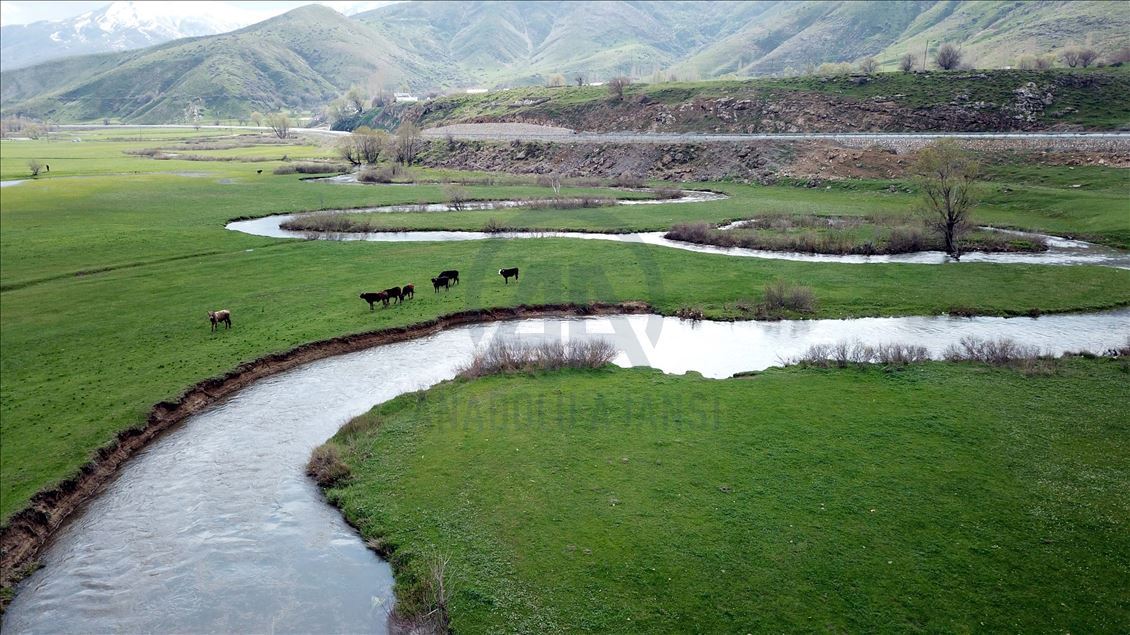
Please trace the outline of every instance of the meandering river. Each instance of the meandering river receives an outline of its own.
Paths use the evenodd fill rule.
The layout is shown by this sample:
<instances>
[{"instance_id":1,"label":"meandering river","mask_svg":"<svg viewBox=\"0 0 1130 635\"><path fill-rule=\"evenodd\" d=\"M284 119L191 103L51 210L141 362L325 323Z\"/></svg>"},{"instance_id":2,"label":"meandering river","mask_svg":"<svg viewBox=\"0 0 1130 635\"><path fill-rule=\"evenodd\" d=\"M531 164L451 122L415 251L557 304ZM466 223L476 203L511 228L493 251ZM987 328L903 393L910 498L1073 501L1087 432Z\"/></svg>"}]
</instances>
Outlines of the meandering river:
<instances>
[{"instance_id":1,"label":"meandering river","mask_svg":"<svg viewBox=\"0 0 1130 635\"><path fill-rule=\"evenodd\" d=\"M179 425L128 462L107 489L66 525L41 556L44 567L25 581L3 618L4 633L183 632L381 632L387 628L387 612L393 604L391 568L368 550L302 472L309 453L350 418L401 393L426 387L448 378L480 347L497 337L533 341L600 337L613 342L621 353L615 363L625 366L649 365L673 373L695 370L713 378L773 366L814 344L856 339L872 344L897 341L926 345L935 355L964 336L1009 337L1055 352L1106 349L1123 344L1130 335L1130 309L1084 315L1054 315L1033 319L918 317L768 322L694 322L648 315L571 319L537 319L462 327L418 339L317 361L258 382Z\"/></svg>"},{"instance_id":2,"label":"meandering river","mask_svg":"<svg viewBox=\"0 0 1130 635\"><path fill-rule=\"evenodd\" d=\"M319 211L303 213L274 215L229 223L226 229L263 237L317 239L383 242L440 242L499 239L563 238L641 243L695 252L767 259L854 264L900 263L915 264L942 264L954 262L943 251L929 251L888 255L844 255L785 252L705 245L667 239L664 232L613 233L541 231L498 232L454 231L362 232L337 232L327 233L287 230L281 226L289 221L306 216L337 213L341 211ZM1048 251L1024 253L969 252L962 256L961 261L1008 264L1073 265L1093 265L1130 269L1130 253L1086 242L1030 232L1008 231L1013 234L1044 239L1048 245ZM694 203L723 199L726 195L686 189L684 198L670 200L640 199L620 199L618 205ZM439 213L452 210L445 203L420 206L404 205L383 206L349 211L353 213ZM520 205L520 201L482 201L465 204L463 210L482 210L510 208Z\"/></svg>"}]
</instances>

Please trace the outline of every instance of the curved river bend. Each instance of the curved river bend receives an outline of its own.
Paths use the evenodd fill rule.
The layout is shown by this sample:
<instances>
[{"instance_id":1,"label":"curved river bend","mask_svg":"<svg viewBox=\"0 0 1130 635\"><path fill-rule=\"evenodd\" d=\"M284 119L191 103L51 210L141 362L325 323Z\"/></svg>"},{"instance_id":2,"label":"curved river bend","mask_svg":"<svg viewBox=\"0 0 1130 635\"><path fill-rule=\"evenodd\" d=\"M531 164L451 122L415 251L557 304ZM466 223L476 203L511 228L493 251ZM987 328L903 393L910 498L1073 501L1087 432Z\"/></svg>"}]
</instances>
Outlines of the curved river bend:
<instances>
[{"instance_id":1,"label":"curved river bend","mask_svg":"<svg viewBox=\"0 0 1130 635\"><path fill-rule=\"evenodd\" d=\"M935 354L964 336L1009 337L1056 352L1105 349L1124 344L1130 333L1130 309L1089 315L1055 315L1032 319L919 317L769 322L692 322L646 315L580 319L538 319L465 327L414 340L317 361L261 381L182 423L126 464L117 479L70 522L41 556L45 567L26 580L3 618L4 633L177 632L366 632L385 630L393 599L391 569L367 549L302 472L310 451L350 418L401 393L429 386L454 375L455 368L494 337L529 340L603 337L620 349L616 364L648 365L673 373L695 370L713 378L772 366L814 344L856 339L873 344L897 341L924 344Z\"/></svg>"},{"instance_id":2,"label":"curved river bend","mask_svg":"<svg viewBox=\"0 0 1130 635\"><path fill-rule=\"evenodd\" d=\"M844 255L800 253L711 246L667 239L664 232L613 233L540 231L499 232L451 231L425 231L356 233L346 232L323 233L282 229L281 225L298 218L344 211L352 213L386 213L399 212L438 213L452 210L442 203L422 206L399 205L353 210L338 210L274 215L228 223L226 229L263 237L389 242L441 242L496 239L563 238L641 243L695 252L767 259L854 264L886 263L941 264L953 261L943 252L933 251L888 255ZM996 230L1020 236L1040 237L1046 240L1049 248L1046 252L1012 253L970 252L963 255L961 261L1009 264L1094 265L1130 269L1130 253L1082 241L1027 232ZM725 195L705 191L685 190L683 198L671 200L618 200L617 205L693 203L724 199ZM519 205L518 201L481 201L465 204L464 210L503 209ZM721 228L725 229L741 226L740 221Z\"/></svg>"}]
</instances>

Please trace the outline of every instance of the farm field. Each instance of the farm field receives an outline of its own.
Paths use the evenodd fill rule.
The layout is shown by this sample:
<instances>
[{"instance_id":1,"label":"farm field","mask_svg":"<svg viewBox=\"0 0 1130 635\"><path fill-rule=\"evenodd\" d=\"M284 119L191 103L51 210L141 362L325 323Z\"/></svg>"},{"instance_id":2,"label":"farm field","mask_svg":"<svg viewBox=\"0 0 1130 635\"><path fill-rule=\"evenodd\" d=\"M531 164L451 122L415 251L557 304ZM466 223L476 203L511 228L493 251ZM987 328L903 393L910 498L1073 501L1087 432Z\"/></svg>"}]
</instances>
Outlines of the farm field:
<instances>
[{"instance_id":1,"label":"farm field","mask_svg":"<svg viewBox=\"0 0 1130 635\"><path fill-rule=\"evenodd\" d=\"M436 183L363 186L304 181L301 175L271 173L288 158L333 158L332 147L315 142L261 143L241 138L239 148L196 151L235 160L157 160L128 152L201 140L220 145L233 140L217 130L128 129L66 133L65 140L0 142L0 176L24 180L30 157L51 165L51 171L0 191L0 323L3 329L0 368L0 518L7 520L37 492L71 476L120 431L143 423L152 404L175 396L192 384L268 354L328 338L417 323L461 310L543 304L639 301L668 316L690 308L712 319L751 319L767 285L779 282L810 287L817 303L811 312L782 314L788 318L933 315L951 312L998 315L1085 311L1130 305L1130 272L1110 268L975 264L854 266L732 258L647 246L561 239L397 244L266 239L223 229L231 219L287 212L446 201L445 181L463 179L470 198L484 200L549 197L550 189L507 178L485 186L484 176L413 168L415 177ZM492 216L527 227L609 231L663 229L682 221L721 222L765 213L906 214L914 201L902 182L852 181L832 183L832 189L712 183L686 185L728 193L726 201L569 210L380 215L387 222L440 222L444 226L479 229ZM982 222L1089 237L1126 247L1130 224L1125 216L1126 172L1108 168L1015 167L1004 164L985 188ZM404 304L370 311L357 293L415 282L418 296ZM439 295L427 290L429 277L444 269L461 269L463 284ZM562 196L639 197L638 193L589 186L562 188ZM205 310L231 309L234 329L211 335ZM522 268L522 284L504 285L495 272L504 265Z\"/></svg>"},{"instance_id":2,"label":"farm field","mask_svg":"<svg viewBox=\"0 0 1130 635\"><path fill-rule=\"evenodd\" d=\"M1125 498L1130 442L1123 405L1130 396L1126 360L1072 359L1049 377L967 363L828 369L791 367L723 381L644 369L537 372L447 382L424 392L403 395L350 422L331 440L349 471L326 495L395 566L403 611L422 614L434 607L433 565L445 558L446 605L454 631L647 632L1042 630L1111 631L1130 622L1130 610L1119 596L1127 551Z\"/></svg>"}]
</instances>

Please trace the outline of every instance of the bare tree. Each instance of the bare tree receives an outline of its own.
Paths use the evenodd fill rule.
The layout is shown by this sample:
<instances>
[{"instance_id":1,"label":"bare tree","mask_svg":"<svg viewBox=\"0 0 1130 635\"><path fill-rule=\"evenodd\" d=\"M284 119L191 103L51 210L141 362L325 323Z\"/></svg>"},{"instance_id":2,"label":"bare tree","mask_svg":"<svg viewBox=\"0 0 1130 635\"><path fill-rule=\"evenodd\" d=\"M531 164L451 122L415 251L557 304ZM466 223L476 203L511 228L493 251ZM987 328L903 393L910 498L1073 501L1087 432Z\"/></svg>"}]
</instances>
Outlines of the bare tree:
<instances>
[{"instance_id":1,"label":"bare tree","mask_svg":"<svg viewBox=\"0 0 1130 635\"><path fill-rule=\"evenodd\" d=\"M862 73L869 75L874 74L878 68L878 63L872 56L859 61L859 68Z\"/></svg>"},{"instance_id":2,"label":"bare tree","mask_svg":"<svg viewBox=\"0 0 1130 635\"><path fill-rule=\"evenodd\" d=\"M364 111L365 106L369 99L363 90L358 85L354 85L343 95L343 100L346 107L352 110L352 114L359 114Z\"/></svg>"},{"instance_id":3,"label":"bare tree","mask_svg":"<svg viewBox=\"0 0 1130 635\"><path fill-rule=\"evenodd\" d=\"M266 116L266 122L276 136L281 139L287 139L291 125L289 117L286 113L278 112Z\"/></svg>"},{"instance_id":4,"label":"bare tree","mask_svg":"<svg viewBox=\"0 0 1130 635\"><path fill-rule=\"evenodd\" d=\"M551 76L547 81L547 87L564 87L566 84L566 80L563 75L558 73Z\"/></svg>"},{"instance_id":5,"label":"bare tree","mask_svg":"<svg viewBox=\"0 0 1130 635\"><path fill-rule=\"evenodd\" d=\"M1079 63L1082 67L1086 68L1092 65L1098 59L1098 54L1095 50L1088 48L1079 50Z\"/></svg>"},{"instance_id":6,"label":"bare tree","mask_svg":"<svg viewBox=\"0 0 1130 635\"><path fill-rule=\"evenodd\" d=\"M42 169L42 165L35 159L31 159L27 161L27 167L32 177L37 177Z\"/></svg>"},{"instance_id":7,"label":"bare tree","mask_svg":"<svg viewBox=\"0 0 1130 635\"><path fill-rule=\"evenodd\" d=\"M915 61L914 55L910 53L906 53L900 60L899 65L899 69L904 73L908 73L913 70Z\"/></svg>"},{"instance_id":8,"label":"bare tree","mask_svg":"<svg viewBox=\"0 0 1130 635\"><path fill-rule=\"evenodd\" d=\"M962 239L970 226L970 212L976 204L972 191L978 175L979 168L975 160L952 139L944 139L930 145L919 152L913 169L923 193L923 212L926 216L928 224L940 233L945 243L946 252L957 261L962 252Z\"/></svg>"},{"instance_id":9,"label":"bare tree","mask_svg":"<svg viewBox=\"0 0 1130 635\"><path fill-rule=\"evenodd\" d=\"M258 111L254 111L250 114L250 118L256 127L261 127L264 119L264 115Z\"/></svg>"},{"instance_id":10,"label":"bare tree","mask_svg":"<svg viewBox=\"0 0 1130 635\"><path fill-rule=\"evenodd\" d=\"M631 83L630 77L622 76L618 76L607 81L607 89L609 93L614 99L619 100L623 98L625 88Z\"/></svg>"},{"instance_id":11,"label":"bare tree","mask_svg":"<svg viewBox=\"0 0 1130 635\"><path fill-rule=\"evenodd\" d=\"M462 211L469 199L469 195L466 189L457 184L449 184L443 187L444 196L450 208L455 211Z\"/></svg>"},{"instance_id":12,"label":"bare tree","mask_svg":"<svg viewBox=\"0 0 1130 635\"><path fill-rule=\"evenodd\" d=\"M583 74L578 72L574 77L574 81L576 86L580 87L584 86L585 82L585 78Z\"/></svg>"},{"instance_id":13,"label":"bare tree","mask_svg":"<svg viewBox=\"0 0 1130 635\"><path fill-rule=\"evenodd\" d=\"M398 160L406 166L411 165L414 161L419 148L420 138L420 132L418 127L414 124L410 122L405 122L400 125L396 132L396 151Z\"/></svg>"},{"instance_id":14,"label":"bare tree","mask_svg":"<svg viewBox=\"0 0 1130 635\"><path fill-rule=\"evenodd\" d=\"M361 126L355 130L346 138L339 143L339 154L345 159L354 165L369 164L375 164L379 160L381 153L387 142L387 134L382 131L372 129L366 126Z\"/></svg>"},{"instance_id":15,"label":"bare tree","mask_svg":"<svg viewBox=\"0 0 1130 635\"><path fill-rule=\"evenodd\" d=\"M562 185L562 177L560 173L556 172L552 172L552 173L540 175L536 178L536 184L540 186L552 188L554 195L559 195Z\"/></svg>"},{"instance_id":16,"label":"bare tree","mask_svg":"<svg viewBox=\"0 0 1130 635\"><path fill-rule=\"evenodd\" d=\"M1075 68L1080 62L1080 51L1077 49L1065 49L1060 54L1060 58L1069 68Z\"/></svg>"},{"instance_id":17,"label":"bare tree","mask_svg":"<svg viewBox=\"0 0 1130 635\"><path fill-rule=\"evenodd\" d=\"M935 62L942 70L951 70L957 68L961 62L962 54L956 46L946 43L939 48L935 55Z\"/></svg>"}]
</instances>

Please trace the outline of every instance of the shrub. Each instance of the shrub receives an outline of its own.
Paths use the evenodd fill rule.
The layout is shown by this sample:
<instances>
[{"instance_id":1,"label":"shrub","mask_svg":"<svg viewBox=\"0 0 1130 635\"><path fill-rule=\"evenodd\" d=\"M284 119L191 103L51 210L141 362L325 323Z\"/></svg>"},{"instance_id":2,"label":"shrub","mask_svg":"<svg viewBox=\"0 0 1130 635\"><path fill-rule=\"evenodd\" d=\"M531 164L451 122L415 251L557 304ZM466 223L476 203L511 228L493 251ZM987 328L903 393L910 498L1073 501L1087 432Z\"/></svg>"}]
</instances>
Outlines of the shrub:
<instances>
[{"instance_id":1,"label":"shrub","mask_svg":"<svg viewBox=\"0 0 1130 635\"><path fill-rule=\"evenodd\" d=\"M503 233L511 230L511 228L505 225L496 218L492 217L485 222L481 230L486 233Z\"/></svg>"},{"instance_id":2,"label":"shrub","mask_svg":"<svg viewBox=\"0 0 1130 635\"><path fill-rule=\"evenodd\" d=\"M852 365L875 364L904 366L913 363L921 363L930 359L928 351L924 346L895 343L887 343L874 346L866 345L856 340L851 342L843 341L833 344L814 344L799 356L789 359L786 363L796 365L820 367L824 368L834 365L840 368L845 368Z\"/></svg>"},{"instance_id":3,"label":"shrub","mask_svg":"<svg viewBox=\"0 0 1130 635\"><path fill-rule=\"evenodd\" d=\"M783 281L777 281L768 285L764 289L764 298L762 304L769 313L776 313L785 310L799 312L813 312L816 307L815 295L810 287L792 285Z\"/></svg>"},{"instance_id":4,"label":"shrub","mask_svg":"<svg viewBox=\"0 0 1130 635\"><path fill-rule=\"evenodd\" d=\"M453 184L448 184L443 189L444 196L450 208L456 211L462 210L469 198L467 190L461 186Z\"/></svg>"},{"instance_id":5,"label":"shrub","mask_svg":"<svg viewBox=\"0 0 1130 635\"><path fill-rule=\"evenodd\" d=\"M396 166L377 169L371 167L362 170L357 177L359 182L374 183L390 183L392 182L397 170Z\"/></svg>"},{"instance_id":6,"label":"shrub","mask_svg":"<svg viewBox=\"0 0 1130 635\"><path fill-rule=\"evenodd\" d=\"M344 173L350 171L350 166L342 163L332 163L307 162L292 164L296 172L306 174Z\"/></svg>"},{"instance_id":7,"label":"shrub","mask_svg":"<svg viewBox=\"0 0 1130 635\"><path fill-rule=\"evenodd\" d=\"M42 169L42 165L39 161L34 159L27 160L27 167L29 172L32 177L36 177Z\"/></svg>"},{"instance_id":8,"label":"shrub","mask_svg":"<svg viewBox=\"0 0 1130 635\"><path fill-rule=\"evenodd\" d=\"M962 59L962 54L956 46L947 43L942 45L935 54L935 62L940 69L947 70L957 69Z\"/></svg>"},{"instance_id":9,"label":"shrub","mask_svg":"<svg viewBox=\"0 0 1130 635\"><path fill-rule=\"evenodd\" d=\"M326 443L314 449L308 462L306 470L307 475L311 476L321 487L329 487L349 476L350 470L341 459L339 446L332 443Z\"/></svg>"},{"instance_id":10,"label":"shrub","mask_svg":"<svg viewBox=\"0 0 1130 635\"><path fill-rule=\"evenodd\" d=\"M547 342L535 345L496 339L487 347L477 352L471 362L459 368L459 377L472 378L495 374L555 370L567 368L599 368L608 364L616 357L617 351L612 344L604 340L573 341L566 344L559 342Z\"/></svg>"},{"instance_id":11,"label":"shrub","mask_svg":"<svg viewBox=\"0 0 1130 635\"><path fill-rule=\"evenodd\" d=\"M671 200L684 198L685 195L684 191L676 188L659 188L652 191L655 197L655 198L661 200Z\"/></svg>"}]
</instances>

